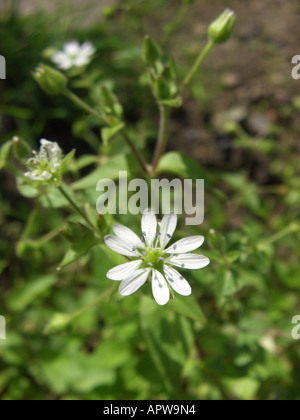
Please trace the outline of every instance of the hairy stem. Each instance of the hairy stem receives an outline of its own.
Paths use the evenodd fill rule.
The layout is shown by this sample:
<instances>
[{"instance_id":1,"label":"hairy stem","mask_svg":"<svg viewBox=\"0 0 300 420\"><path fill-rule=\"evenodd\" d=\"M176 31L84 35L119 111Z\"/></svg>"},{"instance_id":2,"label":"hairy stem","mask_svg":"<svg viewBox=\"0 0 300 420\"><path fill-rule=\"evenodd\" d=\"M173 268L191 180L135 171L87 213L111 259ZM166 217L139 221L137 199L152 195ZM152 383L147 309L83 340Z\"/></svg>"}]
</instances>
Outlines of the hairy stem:
<instances>
[{"instance_id":1,"label":"hairy stem","mask_svg":"<svg viewBox=\"0 0 300 420\"><path fill-rule=\"evenodd\" d=\"M152 163L152 172L154 175L160 158L163 154L167 145L168 133L170 114L170 110L167 106L159 104L161 105L159 106L160 116L159 133Z\"/></svg>"},{"instance_id":2,"label":"hairy stem","mask_svg":"<svg viewBox=\"0 0 300 420\"><path fill-rule=\"evenodd\" d=\"M205 47L199 55L196 60L192 67L186 76L181 86L181 90L186 86L187 86L197 71L200 65L203 61L205 57L212 48L214 46L214 42L211 40L209 40L206 45Z\"/></svg>"},{"instance_id":3,"label":"hairy stem","mask_svg":"<svg viewBox=\"0 0 300 420\"><path fill-rule=\"evenodd\" d=\"M109 125L109 122L107 118L95 110L82 100L75 94L72 91L68 90L63 94L72 101L78 106L84 110L88 113L94 116L104 124Z\"/></svg>"},{"instance_id":4,"label":"hairy stem","mask_svg":"<svg viewBox=\"0 0 300 420\"><path fill-rule=\"evenodd\" d=\"M72 321L76 318L84 313L93 307L104 299L111 294L114 288L114 286L102 293L96 298L88 304L84 306L69 316L68 321L68 323Z\"/></svg>"},{"instance_id":5,"label":"hairy stem","mask_svg":"<svg viewBox=\"0 0 300 420\"><path fill-rule=\"evenodd\" d=\"M102 123L106 125L110 125L109 119L98 112L91 107L71 91L67 90L64 95L67 97L77 105L88 113L92 115L98 119ZM134 155L138 161L144 173L148 173L147 165L143 157L140 152L136 147L124 129L120 132L122 133L124 139Z\"/></svg>"},{"instance_id":6,"label":"hairy stem","mask_svg":"<svg viewBox=\"0 0 300 420\"><path fill-rule=\"evenodd\" d=\"M92 223L86 214L81 210L70 196L62 186L59 186L58 189L64 197L70 204L73 208L86 222L92 229L94 231L96 230L96 226Z\"/></svg>"},{"instance_id":7,"label":"hairy stem","mask_svg":"<svg viewBox=\"0 0 300 420\"><path fill-rule=\"evenodd\" d=\"M148 174L149 172L147 165L147 164L144 159L140 152L136 147L130 138L125 130L123 129L121 132L125 141L130 148L133 153L138 161L144 173Z\"/></svg>"}]
</instances>

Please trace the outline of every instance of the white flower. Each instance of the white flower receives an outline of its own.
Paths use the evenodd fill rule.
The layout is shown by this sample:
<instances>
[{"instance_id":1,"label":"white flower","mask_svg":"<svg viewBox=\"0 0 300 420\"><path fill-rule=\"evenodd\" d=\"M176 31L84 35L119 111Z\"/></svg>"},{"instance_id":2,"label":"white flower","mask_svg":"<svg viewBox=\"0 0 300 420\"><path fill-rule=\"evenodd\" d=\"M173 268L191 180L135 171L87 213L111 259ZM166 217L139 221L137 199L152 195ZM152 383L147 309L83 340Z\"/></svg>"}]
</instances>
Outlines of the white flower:
<instances>
[{"instance_id":1,"label":"white flower","mask_svg":"<svg viewBox=\"0 0 300 420\"><path fill-rule=\"evenodd\" d=\"M142 216L141 225L143 235L141 239L132 231L128 228L122 225L114 225L113 228L115 235L107 235L104 239L106 245L114 251L125 256L131 257L135 260L116 266L107 272L107 277L112 280L121 281L119 289L120 295L127 296L137 291L146 281L151 273L152 281L152 291L154 298L159 305L164 305L169 301L170 295L170 287L180 295L187 296L191 294L191 288L187 280L173 267L179 267L187 269L199 269L207 266L210 262L208 258L202 255L189 253L198 248L204 243L204 236L192 236L179 240L172 245L167 247L177 225L177 216L174 214L168 214L164 216L161 222L159 231L157 234L157 221L156 217L150 210L146 210Z\"/></svg>"},{"instance_id":2,"label":"white flower","mask_svg":"<svg viewBox=\"0 0 300 420\"><path fill-rule=\"evenodd\" d=\"M80 45L78 41L71 41L64 44L62 51L58 51L50 58L59 68L63 70L67 70L73 67L82 67L90 63L92 56L96 51L94 47L91 43L87 41Z\"/></svg>"},{"instance_id":3,"label":"white flower","mask_svg":"<svg viewBox=\"0 0 300 420\"><path fill-rule=\"evenodd\" d=\"M30 171L24 173L24 176L28 178L33 181L48 181L52 178L55 183L59 179L60 175L60 171L63 154L61 149L57 143L49 141L45 139L41 139L40 142L41 145L39 153L33 151L34 156L27 160L27 164L30 169Z\"/></svg>"}]
</instances>

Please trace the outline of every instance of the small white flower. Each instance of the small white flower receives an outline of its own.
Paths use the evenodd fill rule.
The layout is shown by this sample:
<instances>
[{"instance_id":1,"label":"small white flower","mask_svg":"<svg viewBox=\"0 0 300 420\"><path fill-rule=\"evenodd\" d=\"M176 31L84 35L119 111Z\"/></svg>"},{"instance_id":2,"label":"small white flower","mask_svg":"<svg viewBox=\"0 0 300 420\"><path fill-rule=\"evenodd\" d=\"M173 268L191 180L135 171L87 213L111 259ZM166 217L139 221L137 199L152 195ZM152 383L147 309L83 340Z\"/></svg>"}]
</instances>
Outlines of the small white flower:
<instances>
[{"instance_id":1,"label":"small white flower","mask_svg":"<svg viewBox=\"0 0 300 420\"><path fill-rule=\"evenodd\" d=\"M179 240L172 245L166 248L176 228L177 222L177 216L174 214L168 214L164 216L161 222L159 231L157 234L157 221L156 217L150 210L146 210L142 216L141 224L142 236L141 240L133 231L122 225L114 225L113 228L115 235L109 235L105 236L104 241L109 248L118 253L129 257L133 257L135 260L116 266L107 272L107 277L112 280L121 281L119 291L121 295L127 296L133 293L141 287L147 280L150 273L152 277L152 291L154 298L159 305L164 305L169 301L170 295L170 287L180 295L187 296L191 294L191 288L187 280L173 267L179 267L187 269L199 269L207 266L210 262L208 258L202 255L189 253L198 248L204 243L204 236L192 236Z\"/></svg>"},{"instance_id":2,"label":"small white flower","mask_svg":"<svg viewBox=\"0 0 300 420\"><path fill-rule=\"evenodd\" d=\"M71 41L64 44L62 51L58 51L54 53L51 59L59 68L63 70L67 70L73 67L82 67L90 63L92 56L96 51L94 47L91 43L87 41L80 45L78 41Z\"/></svg>"},{"instance_id":3,"label":"small white flower","mask_svg":"<svg viewBox=\"0 0 300 420\"><path fill-rule=\"evenodd\" d=\"M52 142L45 139L41 139L40 142L41 146L39 152L33 151L33 157L27 160L27 164L30 170L23 175L33 181L48 181L52 178L55 182L60 176L60 171L61 163L63 156L62 150L56 142Z\"/></svg>"},{"instance_id":4,"label":"small white flower","mask_svg":"<svg viewBox=\"0 0 300 420\"><path fill-rule=\"evenodd\" d=\"M46 181L52 178L52 176L49 172L45 171L42 172L38 170L34 170L34 171L24 173L24 176L28 177L30 180L35 181Z\"/></svg>"}]
</instances>

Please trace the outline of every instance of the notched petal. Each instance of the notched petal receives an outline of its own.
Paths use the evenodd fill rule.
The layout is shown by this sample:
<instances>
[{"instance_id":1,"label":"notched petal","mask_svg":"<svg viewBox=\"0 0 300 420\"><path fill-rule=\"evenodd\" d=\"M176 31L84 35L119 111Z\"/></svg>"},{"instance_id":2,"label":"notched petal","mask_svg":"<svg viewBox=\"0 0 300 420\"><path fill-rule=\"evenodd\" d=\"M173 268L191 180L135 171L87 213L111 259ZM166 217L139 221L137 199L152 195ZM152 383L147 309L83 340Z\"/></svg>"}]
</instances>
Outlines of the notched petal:
<instances>
[{"instance_id":1,"label":"notched petal","mask_svg":"<svg viewBox=\"0 0 300 420\"><path fill-rule=\"evenodd\" d=\"M160 245L163 250L172 237L177 225L177 215L172 213L173 214L166 214L163 218L161 222L160 229Z\"/></svg>"},{"instance_id":2,"label":"notched petal","mask_svg":"<svg viewBox=\"0 0 300 420\"><path fill-rule=\"evenodd\" d=\"M162 274L158 271L153 269L152 274L152 290L153 296L156 302L160 305L164 305L168 302L170 297L170 293L166 280Z\"/></svg>"},{"instance_id":3,"label":"notched petal","mask_svg":"<svg viewBox=\"0 0 300 420\"><path fill-rule=\"evenodd\" d=\"M148 277L150 270L151 269L139 269L130 277L122 281L119 288L119 292L122 296L126 296L130 295L139 289L146 281Z\"/></svg>"},{"instance_id":4,"label":"notched petal","mask_svg":"<svg viewBox=\"0 0 300 420\"><path fill-rule=\"evenodd\" d=\"M204 237L199 235L197 236L192 236L181 239L176 242L165 250L166 253L178 254L185 253L198 249L203 243L204 241Z\"/></svg>"},{"instance_id":5,"label":"notched petal","mask_svg":"<svg viewBox=\"0 0 300 420\"><path fill-rule=\"evenodd\" d=\"M131 276L135 271L139 269L143 261L139 260L135 260L137 261L126 262L128 263L121 264L115 267L108 271L106 275L108 279L119 281L123 280Z\"/></svg>"},{"instance_id":6,"label":"notched petal","mask_svg":"<svg viewBox=\"0 0 300 420\"><path fill-rule=\"evenodd\" d=\"M209 258L206 257L202 255L194 254L185 254L179 255L181 254L177 255L174 255L169 258L166 262L169 264L179 267L187 269L199 269L203 268L209 264L210 262Z\"/></svg>"}]
</instances>

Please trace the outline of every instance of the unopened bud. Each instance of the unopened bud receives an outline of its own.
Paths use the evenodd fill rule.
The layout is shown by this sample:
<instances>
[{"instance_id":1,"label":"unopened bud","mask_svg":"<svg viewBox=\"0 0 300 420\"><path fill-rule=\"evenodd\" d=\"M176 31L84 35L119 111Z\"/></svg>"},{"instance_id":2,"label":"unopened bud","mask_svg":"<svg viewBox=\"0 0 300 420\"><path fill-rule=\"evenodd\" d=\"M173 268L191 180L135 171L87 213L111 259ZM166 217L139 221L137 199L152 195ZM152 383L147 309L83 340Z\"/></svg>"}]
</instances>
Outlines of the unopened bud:
<instances>
[{"instance_id":1,"label":"unopened bud","mask_svg":"<svg viewBox=\"0 0 300 420\"><path fill-rule=\"evenodd\" d=\"M70 315L63 313L55 313L46 326L44 332L45 334L49 334L56 333L63 329L67 327L67 326L70 321Z\"/></svg>"},{"instance_id":2,"label":"unopened bud","mask_svg":"<svg viewBox=\"0 0 300 420\"><path fill-rule=\"evenodd\" d=\"M66 90L67 83L67 79L61 72L43 64L40 64L33 73L33 76L36 81L45 92L51 95L54 95L62 93Z\"/></svg>"},{"instance_id":3,"label":"unopened bud","mask_svg":"<svg viewBox=\"0 0 300 420\"><path fill-rule=\"evenodd\" d=\"M229 9L225 9L225 11L214 21L210 24L208 32L210 37L213 42L218 43L223 43L227 41L230 37L232 33L236 20L236 16L235 12Z\"/></svg>"},{"instance_id":4,"label":"unopened bud","mask_svg":"<svg viewBox=\"0 0 300 420\"><path fill-rule=\"evenodd\" d=\"M171 98L170 97L170 91L168 82L162 77L164 76L159 76L155 81L154 86L154 90L156 95L159 100L163 100Z\"/></svg>"},{"instance_id":5,"label":"unopened bud","mask_svg":"<svg viewBox=\"0 0 300 420\"><path fill-rule=\"evenodd\" d=\"M144 40L143 49L143 55L145 60L147 64L152 65L153 65L161 58L162 54L160 47L148 36L146 36Z\"/></svg>"}]
</instances>

